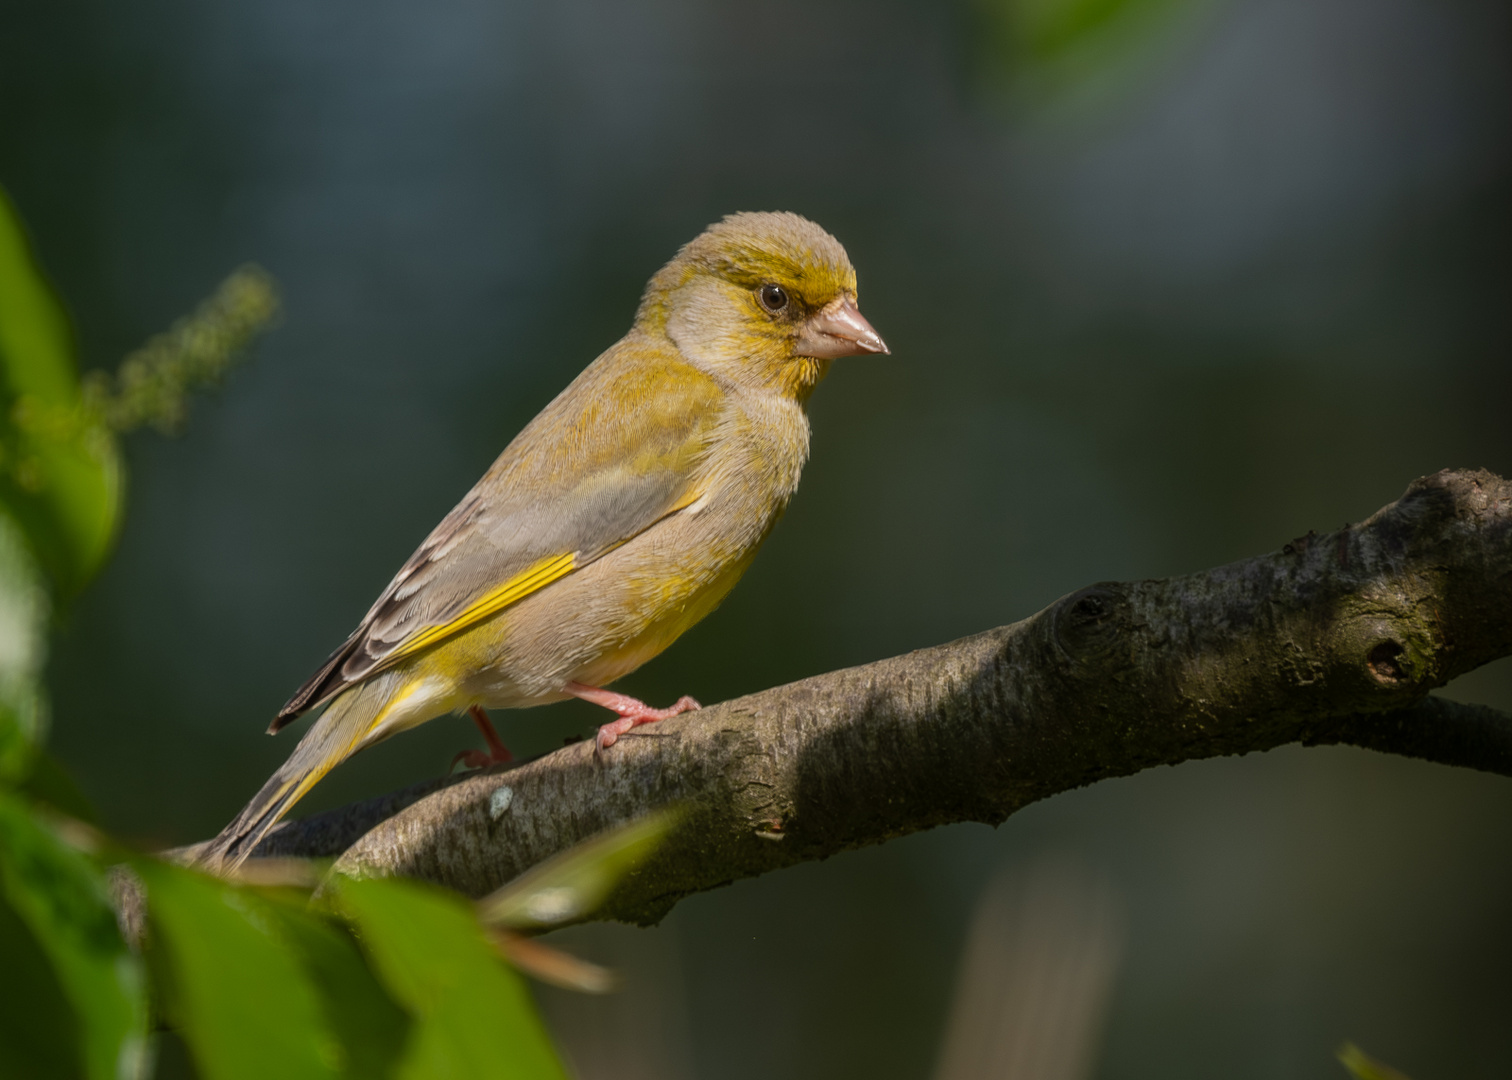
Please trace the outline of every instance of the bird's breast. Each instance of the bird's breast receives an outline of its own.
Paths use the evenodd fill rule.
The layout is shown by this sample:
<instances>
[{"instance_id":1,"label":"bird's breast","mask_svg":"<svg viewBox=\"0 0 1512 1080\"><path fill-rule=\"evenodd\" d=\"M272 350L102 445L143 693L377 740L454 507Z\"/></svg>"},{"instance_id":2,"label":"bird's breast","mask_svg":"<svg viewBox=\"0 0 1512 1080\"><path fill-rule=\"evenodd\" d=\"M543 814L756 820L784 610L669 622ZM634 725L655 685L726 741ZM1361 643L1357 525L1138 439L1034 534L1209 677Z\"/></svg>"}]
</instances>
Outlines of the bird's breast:
<instances>
[{"instance_id":1,"label":"bird's breast","mask_svg":"<svg viewBox=\"0 0 1512 1080\"><path fill-rule=\"evenodd\" d=\"M602 686L648 662L719 605L743 575L794 493L808 452L809 426L801 407L793 403L757 400L733 410L705 463L701 494L693 503L605 559L619 564L611 568L622 610L630 616L601 653L578 676L579 681Z\"/></svg>"}]
</instances>

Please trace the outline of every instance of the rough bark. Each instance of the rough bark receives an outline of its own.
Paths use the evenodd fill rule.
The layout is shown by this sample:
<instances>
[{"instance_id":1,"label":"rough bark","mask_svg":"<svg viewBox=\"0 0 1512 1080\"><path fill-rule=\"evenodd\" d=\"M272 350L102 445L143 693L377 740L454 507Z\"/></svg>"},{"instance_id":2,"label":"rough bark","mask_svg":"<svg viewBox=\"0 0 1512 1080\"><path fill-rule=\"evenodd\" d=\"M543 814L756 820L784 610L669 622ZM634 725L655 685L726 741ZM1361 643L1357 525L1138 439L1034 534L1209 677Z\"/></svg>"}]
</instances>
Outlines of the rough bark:
<instances>
[{"instance_id":1,"label":"rough bark","mask_svg":"<svg viewBox=\"0 0 1512 1080\"><path fill-rule=\"evenodd\" d=\"M688 818L652 861L628 880L596 917L655 922L681 897L748 876L954 821L998 822L1038 799L1102 779L1197 758L1264 750L1286 743L1344 743L1512 775L1512 717L1427 696L1430 690L1512 650L1512 484L1484 471L1446 471L1414 482L1402 498L1356 526L1297 539L1275 552L1183 578L1092 585L1015 624L940 646L775 688L642 728L600 756L582 742L525 764L434 783L288 825L269 838L260 854L340 855L336 869L350 874L412 874L478 896L604 828L668 803L685 803Z\"/></svg>"}]
</instances>

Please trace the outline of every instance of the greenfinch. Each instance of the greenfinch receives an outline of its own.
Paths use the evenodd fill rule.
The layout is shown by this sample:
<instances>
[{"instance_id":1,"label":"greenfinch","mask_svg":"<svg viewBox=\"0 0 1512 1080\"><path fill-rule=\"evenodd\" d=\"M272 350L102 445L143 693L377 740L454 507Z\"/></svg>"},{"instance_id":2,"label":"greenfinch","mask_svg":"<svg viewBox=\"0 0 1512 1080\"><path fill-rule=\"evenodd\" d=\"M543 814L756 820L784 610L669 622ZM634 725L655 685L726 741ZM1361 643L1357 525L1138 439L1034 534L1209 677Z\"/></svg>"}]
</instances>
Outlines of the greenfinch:
<instances>
[{"instance_id":1,"label":"greenfinch","mask_svg":"<svg viewBox=\"0 0 1512 1080\"><path fill-rule=\"evenodd\" d=\"M735 213L703 231L649 280L629 333L603 353L529 423L398 572L357 628L276 715L270 733L323 704L324 710L276 774L199 856L207 863L234 869L320 777L356 751L446 712L471 712L491 750L459 755L475 766L509 759L484 709L528 707L578 696L618 714L596 737L599 754L632 728L699 706L689 696L662 710L604 688L653 658L715 608L742 575L794 493L809 452L808 398L835 358L889 350L857 308L856 274L841 243L815 224L793 213Z\"/></svg>"}]
</instances>

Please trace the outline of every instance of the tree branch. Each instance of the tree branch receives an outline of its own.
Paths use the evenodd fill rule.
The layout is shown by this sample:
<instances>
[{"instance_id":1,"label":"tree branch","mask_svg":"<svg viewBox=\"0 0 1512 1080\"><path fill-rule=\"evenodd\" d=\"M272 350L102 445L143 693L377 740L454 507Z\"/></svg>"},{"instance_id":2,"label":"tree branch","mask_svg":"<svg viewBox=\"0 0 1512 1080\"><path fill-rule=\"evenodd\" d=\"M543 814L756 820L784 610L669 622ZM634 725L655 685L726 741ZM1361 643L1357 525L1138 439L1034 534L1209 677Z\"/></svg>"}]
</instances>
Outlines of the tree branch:
<instances>
[{"instance_id":1,"label":"tree branch","mask_svg":"<svg viewBox=\"0 0 1512 1080\"><path fill-rule=\"evenodd\" d=\"M648 864L628 879L596 917L646 923L660 919L682 896L774 869L954 821L1000 822L1030 802L1098 780L1197 758L1264 750L1286 743L1344 743L1512 775L1512 716L1427 696L1430 690L1512 650L1512 485L1488 472L1447 471L1414 482L1403 497L1364 522L1321 537L1311 533L1272 553L1178 579L1090 585L1021 622L952 643L775 688L642 728L599 757L583 742L525 764L424 785L286 826L267 839L259 854L339 855L338 871L366 875L406 873L480 896L542 860L616 823L673 802L687 803L689 819Z\"/></svg>"}]
</instances>

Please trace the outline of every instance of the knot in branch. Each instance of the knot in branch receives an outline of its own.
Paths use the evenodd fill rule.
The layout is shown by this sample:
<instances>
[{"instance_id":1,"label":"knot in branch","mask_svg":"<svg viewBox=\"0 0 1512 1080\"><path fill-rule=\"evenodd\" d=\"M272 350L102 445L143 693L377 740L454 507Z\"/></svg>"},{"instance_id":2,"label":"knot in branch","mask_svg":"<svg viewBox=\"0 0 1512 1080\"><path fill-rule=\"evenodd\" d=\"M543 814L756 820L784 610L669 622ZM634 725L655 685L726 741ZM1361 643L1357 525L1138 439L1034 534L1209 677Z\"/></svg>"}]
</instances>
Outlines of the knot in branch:
<instances>
[{"instance_id":1,"label":"knot in branch","mask_svg":"<svg viewBox=\"0 0 1512 1080\"><path fill-rule=\"evenodd\" d=\"M1054 605L1050 618L1052 638L1063 655L1075 665L1085 668L1097 666L1105 673L1109 664L1117 665L1120 652L1127 658L1128 650L1127 636L1131 628L1132 606L1121 584L1105 582L1086 587L1063 598Z\"/></svg>"}]
</instances>

